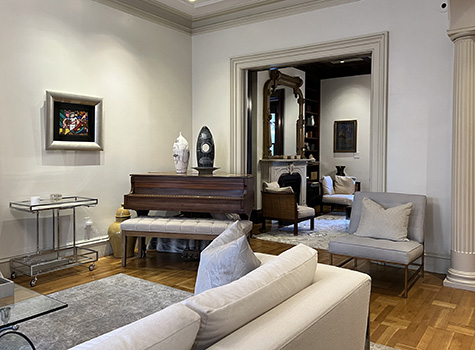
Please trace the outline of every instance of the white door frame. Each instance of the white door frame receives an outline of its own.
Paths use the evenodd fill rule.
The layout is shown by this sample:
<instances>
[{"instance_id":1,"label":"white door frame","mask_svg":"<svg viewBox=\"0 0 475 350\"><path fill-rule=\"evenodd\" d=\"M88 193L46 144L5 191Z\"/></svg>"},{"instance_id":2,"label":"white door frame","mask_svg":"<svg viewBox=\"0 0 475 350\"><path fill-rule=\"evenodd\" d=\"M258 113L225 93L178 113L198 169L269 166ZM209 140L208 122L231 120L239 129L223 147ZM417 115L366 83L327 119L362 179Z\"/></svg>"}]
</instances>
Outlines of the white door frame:
<instances>
[{"instance_id":1,"label":"white door frame","mask_svg":"<svg viewBox=\"0 0 475 350\"><path fill-rule=\"evenodd\" d=\"M386 149L387 127L387 93L388 71L388 31L364 36L317 44L265 52L231 58L231 141L230 148L231 152L230 167L231 173L246 173L246 149L247 111L246 99L247 81L247 71L251 69L266 69L270 67L286 66L370 53L372 58L371 82L370 133L370 169L369 180L370 186L369 191L385 192L386 188Z\"/></svg>"}]
</instances>

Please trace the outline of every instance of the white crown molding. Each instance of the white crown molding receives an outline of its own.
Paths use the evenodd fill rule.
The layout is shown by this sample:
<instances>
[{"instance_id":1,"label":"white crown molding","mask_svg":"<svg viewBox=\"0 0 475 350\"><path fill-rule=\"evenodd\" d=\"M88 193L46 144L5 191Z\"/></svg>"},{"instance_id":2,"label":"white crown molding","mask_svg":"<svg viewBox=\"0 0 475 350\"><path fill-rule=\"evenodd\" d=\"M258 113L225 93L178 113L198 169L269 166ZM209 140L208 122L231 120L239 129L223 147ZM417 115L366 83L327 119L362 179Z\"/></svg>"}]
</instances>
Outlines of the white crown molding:
<instances>
[{"instance_id":1,"label":"white crown molding","mask_svg":"<svg viewBox=\"0 0 475 350\"><path fill-rule=\"evenodd\" d=\"M255 23L298 14L328 7L346 4L351 2L362 1L360 0L314 0L295 4L284 6L275 3L257 8L248 8L235 12L211 16L203 18L194 19L192 23L192 34L198 34L225 29L247 24Z\"/></svg>"},{"instance_id":2,"label":"white crown molding","mask_svg":"<svg viewBox=\"0 0 475 350\"><path fill-rule=\"evenodd\" d=\"M362 0L282 0L252 1L245 4L238 4L224 9L219 3L214 4L210 3L200 4L196 8L173 2L162 0L93 0L121 11L183 32L195 34L209 32L252 23L288 16L332 6L337 6ZM205 6L209 7L213 6L215 10L199 11L199 7ZM172 8L170 4L176 4Z\"/></svg>"},{"instance_id":3,"label":"white crown molding","mask_svg":"<svg viewBox=\"0 0 475 350\"><path fill-rule=\"evenodd\" d=\"M191 18L183 17L183 14L178 14L170 9L166 9L163 7L158 7L149 3L145 0L92 0L128 14L174 29L191 34L192 30L191 28L192 24Z\"/></svg>"}]
</instances>

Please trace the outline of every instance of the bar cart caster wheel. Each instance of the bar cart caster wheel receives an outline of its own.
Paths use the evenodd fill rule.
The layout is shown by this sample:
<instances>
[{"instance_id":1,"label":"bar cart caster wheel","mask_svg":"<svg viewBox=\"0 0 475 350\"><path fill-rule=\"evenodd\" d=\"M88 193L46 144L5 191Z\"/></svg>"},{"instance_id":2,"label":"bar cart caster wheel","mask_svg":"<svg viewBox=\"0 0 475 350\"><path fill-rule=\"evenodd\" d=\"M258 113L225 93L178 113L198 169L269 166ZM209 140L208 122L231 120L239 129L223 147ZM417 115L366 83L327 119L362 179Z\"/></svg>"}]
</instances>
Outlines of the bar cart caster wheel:
<instances>
[{"instance_id":1,"label":"bar cart caster wheel","mask_svg":"<svg viewBox=\"0 0 475 350\"><path fill-rule=\"evenodd\" d=\"M37 278L36 277L30 281L30 285L31 287L35 287L37 282Z\"/></svg>"},{"instance_id":2,"label":"bar cart caster wheel","mask_svg":"<svg viewBox=\"0 0 475 350\"><path fill-rule=\"evenodd\" d=\"M93 262L90 266L89 264L89 271L93 271L95 267L95 265Z\"/></svg>"},{"instance_id":3,"label":"bar cart caster wheel","mask_svg":"<svg viewBox=\"0 0 475 350\"><path fill-rule=\"evenodd\" d=\"M11 277L12 280L16 278L17 277L15 272L12 272L10 277Z\"/></svg>"}]
</instances>

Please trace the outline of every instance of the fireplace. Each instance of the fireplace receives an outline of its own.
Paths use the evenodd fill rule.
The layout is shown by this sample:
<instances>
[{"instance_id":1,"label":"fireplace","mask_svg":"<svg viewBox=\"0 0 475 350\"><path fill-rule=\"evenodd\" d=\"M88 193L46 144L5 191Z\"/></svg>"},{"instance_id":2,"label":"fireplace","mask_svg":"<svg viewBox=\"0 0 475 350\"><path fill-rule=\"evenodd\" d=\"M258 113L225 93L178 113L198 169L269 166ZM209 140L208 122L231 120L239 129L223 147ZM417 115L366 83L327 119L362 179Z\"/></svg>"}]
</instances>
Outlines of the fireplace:
<instances>
[{"instance_id":1,"label":"fireplace","mask_svg":"<svg viewBox=\"0 0 475 350\"><path fill-rule=\"evenodd\" d=\"M296 173L284 173L279 177L278 182L280 187L284 187L288 186L292 187L293 190L299 200L299 204L301 204L300 201L301 182L302 180L300 174Z\"/></svg>"},{"instance_id":2,"label":"fireplace","mask_svg":"<svg viewBox=\"0 0 475 350\"><path fill-rule=\"evenodd\" d=\"M261 179L257 183L257 194L261 191L262 182L278 182L281 187L282 185L282 181L289 182L284 185L286 186L291 186L298 195L298 201L300 205L306 205L306 187L307 183L306 179L307 165L308 160L304 159L260 159L260 171Z\"/></svg>"}]
</instances>

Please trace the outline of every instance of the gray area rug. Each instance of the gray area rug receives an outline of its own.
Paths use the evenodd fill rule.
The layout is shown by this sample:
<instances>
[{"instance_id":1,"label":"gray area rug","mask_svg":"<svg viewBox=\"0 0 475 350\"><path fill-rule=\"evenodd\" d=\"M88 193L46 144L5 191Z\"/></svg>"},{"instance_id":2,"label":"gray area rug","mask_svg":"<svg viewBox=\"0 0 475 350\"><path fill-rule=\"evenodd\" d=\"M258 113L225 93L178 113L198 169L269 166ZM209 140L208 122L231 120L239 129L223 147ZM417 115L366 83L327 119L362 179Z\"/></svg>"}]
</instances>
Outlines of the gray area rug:
<instances>
[{"instance_id":1,"label":"gray area rug","mask_svg":"<svg viewBox=\"0 0 475 350\"><path fill-rule=\"evenodd\" d=\"M293 225L286 226L260 234L256 234L252 237L259 239L296 245L302 243L313 248L328 250L329 241L333 238L344 235L348 235L349 220L346 220L344 212L341 215L333 213L331 214L326 214L315 218L315 223L314 230L310 230L310 222L309 220L299 223L298 237L293 235Z\"/></svg>"},{"instance_id":2,"label":"gray area rug","mask_svg":"<svg viewBox=\"0 0 475 350\"><path fill-rule=\"evenodd\" d=\"M69 307L20 324L20 331L29 337L38 350L59 350L66 349L137 320L187 298L193 294L184 291L123 274L112 276L48 295L59 300L67 303Z\"/></svg>"},{"instance_id":3,"label":"gray area rug","mask_svg":"<svg viewBox=\"0 0 475 350\"><path fill-rule=\"evenodd\" d=\"M67 308L37 318L20 324L20 331L30 338L37 350L64 350L146 316L187 298L193 294L180 290L123 274L119 274L52 294L50 296L69 304ZM371 343L370 350L389 350L394 349L380 344ZM21 346L15 346L10 349L20 350Z\"/></svg>"}]
</instances>

